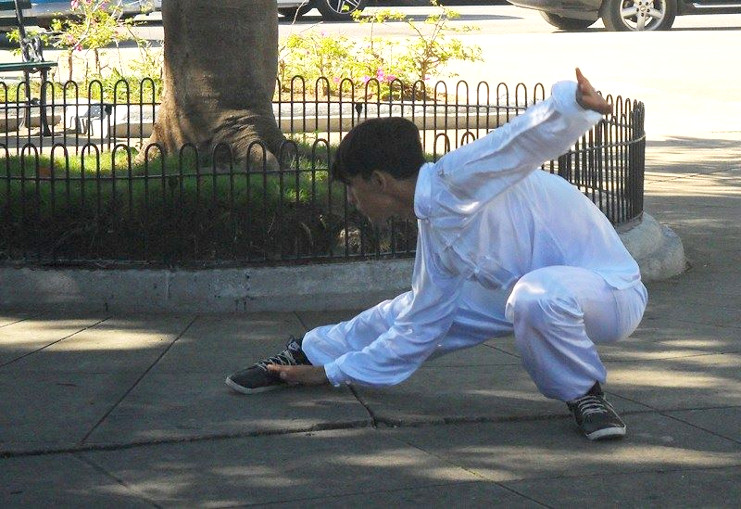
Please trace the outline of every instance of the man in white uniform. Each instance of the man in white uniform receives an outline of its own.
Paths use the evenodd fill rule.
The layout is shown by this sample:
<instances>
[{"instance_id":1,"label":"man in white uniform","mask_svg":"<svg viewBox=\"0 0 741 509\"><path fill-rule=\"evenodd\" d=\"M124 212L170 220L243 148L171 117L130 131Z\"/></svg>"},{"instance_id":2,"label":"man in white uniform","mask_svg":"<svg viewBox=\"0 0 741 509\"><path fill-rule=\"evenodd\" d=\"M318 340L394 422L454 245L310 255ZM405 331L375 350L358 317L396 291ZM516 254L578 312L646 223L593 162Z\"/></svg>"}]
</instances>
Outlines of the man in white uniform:
<instances>
[{"instance_id":1,"label":"man in white uniform","mask_svg":"<svg viewBox=\"0 0 741 509\"><path fill-rule=\"evenodd\" d=\"M553 86L552 95L487 136L447 154L435 163L425 163L417 128L407 120L397 118L371 119L351 129L339 146L332 169L333 178L346 182L350 201L374 222L382 223L392 216L416 217L419 231L412 290L367 310L347 322L319 327L307 333L302 340L291 340L283 352L227 377L227 386L247 394L294 384L359 384L376 387L395 385L407 379L426 359L513 333L525 368L543 395L566 402L583 434L594 440L624 436L626 426L605 398L601 386L607 374L594 343L610 343L629 336L640 323L648 297L637 266L606 217L590 200L564 179L539 170L541 164L564 153L611 108L577 69L577 82L560 82Z\"/></svg>"}]
</instances>

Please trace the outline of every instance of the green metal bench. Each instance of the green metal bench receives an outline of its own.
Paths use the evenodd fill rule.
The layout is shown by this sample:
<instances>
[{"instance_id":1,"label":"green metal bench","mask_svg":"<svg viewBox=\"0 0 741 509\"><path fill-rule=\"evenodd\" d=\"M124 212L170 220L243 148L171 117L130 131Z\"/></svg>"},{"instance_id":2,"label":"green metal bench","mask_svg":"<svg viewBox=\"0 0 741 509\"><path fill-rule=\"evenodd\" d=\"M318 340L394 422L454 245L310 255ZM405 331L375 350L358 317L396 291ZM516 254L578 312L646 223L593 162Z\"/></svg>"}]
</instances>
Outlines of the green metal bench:
<instances>
[{"instance_id":1,"label":"green metal bench","mask_svg":"<svg viewBox=\"0 0 741 509\"><path fill-rule=\"evenodd\" d=\"M57 62L44 60L42 51L43 47L41 39L37 36L28 37L25 28L26 24L35 24L35 18L24 18L22 10L32 8L29 0L0 0L0 21L3 26L17 27L19 31L20 47L22 58L22 62L0 62L0 73L23 71L24 78L23 82L26 100L26 117L24 122L30 125L30 108L32 104L36 104L36 100L32 98L31 87L31 75L39 72L41 79L41 85L38 103L40 108L41 129L43 134L50 134L46 116L46 86L49 70L57 66Z\"/></svg>"}]
</instances>

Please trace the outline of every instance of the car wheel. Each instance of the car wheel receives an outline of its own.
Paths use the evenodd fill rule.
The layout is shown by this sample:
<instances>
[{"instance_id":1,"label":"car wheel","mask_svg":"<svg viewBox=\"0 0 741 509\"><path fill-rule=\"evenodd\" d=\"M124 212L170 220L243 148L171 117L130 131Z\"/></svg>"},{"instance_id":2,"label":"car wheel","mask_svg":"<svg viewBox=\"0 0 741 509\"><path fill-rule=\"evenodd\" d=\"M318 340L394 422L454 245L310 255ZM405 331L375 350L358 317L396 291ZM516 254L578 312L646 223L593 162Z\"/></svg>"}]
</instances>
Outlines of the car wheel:
<instances>
[{"instance_id":1,"label":"car wheel","mask_svg":"<svg viewBox=\"0 0 741 509\"><path fill-rule=\"evenodd\" d=\"M282 16L291 20L296 20L298 19L310 11L314 7L310 2L309 4L296 7L287 7L278 9L278 13Z\"/></svg>"},{"instance_id":2,"label":"car wheel","mask_svg":"<svg viewBox=\"0 0 741 509\"><path fill-rule=\"evenodd\" d=\"M554 27L564 30L580 30L585 29L592 25L597 20L587 20L563 17L555 14L544 11L540 11L540 13L545 20Z\"/></svg>"},{"instance_id":3,"label":"car wheel","mask_svg":"<svg viewBox=\"0 0 741 509\"><path fill-rule=\"evenodd\" d=\"M608 30L617 31L647 31L668 30L673 24L676 14L676 0L605 0L602 16L603 22Z\"/></svg>"},{"instance_id":4,"label":"car wheel","mask_svg":"<svg viewBox=\"0 0 741 509\"><path fill-rule=\"evenodd\" d=\"M368 0L315 0L315 6L321 13L324 19L335 21L347 21L352 19L352 13L356 11L362 11Z\"/></svg>"}]
</instances>

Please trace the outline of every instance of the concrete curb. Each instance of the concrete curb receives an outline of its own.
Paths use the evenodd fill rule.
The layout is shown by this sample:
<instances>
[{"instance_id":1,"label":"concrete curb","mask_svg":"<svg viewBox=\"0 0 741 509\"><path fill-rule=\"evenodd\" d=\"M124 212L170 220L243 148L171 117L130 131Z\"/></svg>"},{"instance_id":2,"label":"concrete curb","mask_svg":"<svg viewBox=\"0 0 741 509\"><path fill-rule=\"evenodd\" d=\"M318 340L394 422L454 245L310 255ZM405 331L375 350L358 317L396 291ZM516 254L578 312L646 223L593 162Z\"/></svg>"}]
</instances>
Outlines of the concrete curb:
<instances>
[{"instance_id":1,"label":"concrete curb","mask_svg":"<svg viewBox=\"0 0 741 509\"><path fill-rule=\"evenodd\" d=\"M408 290L413 267L412 259L308 265L304 266L220 269L194 271L182 270L95 270L22 267L24 268L0 267L0 300L3 308L31 308L41 310L75 310L120 312L217 313L268 311L317 311L364 308ZM648 281L665 279L681 273L686 265L682 243L677 234L645 213L642 222L620 236L639 264L644 280Z\"/></svg>"},{"instance_id":2,"label":"concrete curb","mask_svg":"<svg viewBox=\"0 0 741 509\"><path fill-rule=\"evenodd\" d=\"M687 263L682 242L678 235L666 225L662 225L650 215L644 212L641 222L635 227L620 234L621 239L628 250L638 263L643 281L659 281L679 275L687 269Z\"/></svg>"},{"instance_id":3,"label":"concrete curb","mask_svg":"<svg viewBox=\"0 0 741 509\"><path fill-rule=\"evenodd\" d=\"M407 259L324 264L289 267L267 267L201 270L101 270L37 268L0 268L0 300L3 308L63 309L121 312L214 313L270 311L318 311L365 307L408 289L413 261Z\"/></svg>"}]
</instances>

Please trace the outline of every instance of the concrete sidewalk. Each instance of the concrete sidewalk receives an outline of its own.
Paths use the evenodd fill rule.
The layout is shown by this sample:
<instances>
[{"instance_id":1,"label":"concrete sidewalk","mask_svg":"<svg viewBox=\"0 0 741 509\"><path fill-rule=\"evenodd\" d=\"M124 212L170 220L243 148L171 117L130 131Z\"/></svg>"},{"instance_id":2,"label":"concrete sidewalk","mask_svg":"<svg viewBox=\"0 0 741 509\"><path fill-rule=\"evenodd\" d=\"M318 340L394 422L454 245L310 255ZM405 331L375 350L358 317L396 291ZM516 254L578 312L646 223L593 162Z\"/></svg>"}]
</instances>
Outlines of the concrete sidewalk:
<instances>
[{"instance_id":1,"label":"concrete sidewalk","mask_svg":"<svg viewBox=\"0 0 741 509\"><path fill-rule=\"evenodd\" d=\"M223 385L224 376L257 358L275 353L289 334L297 335L314 326L351 316L354 311L207 315L86 315L84 311L57 315L1 312L0 335L0 507L108 507L235 506L275 504L285 507L380 507L412 505L479 507L596 506L684 507L735 506L741 498L741 303L738 249L741 239L741 210L738 154L703 168L677 158L669 165L661 143L649 148L646 208L680 235L693 268L676 279L650 284L650 305L642 325L628 341L601 349L610 374L606 390L630 428L625 441L592 444L577 433L564 405L541 397L521 367L511 339L497 340L429 363L404 384L388 390L303 388L250 396L238 396Z\"/></svg>"},{"instance_id":2,"label":"concrete sidewalk","mask_svg":"<svg viewBox=\"0 0 741 509\"><path fill-rule=\"evenodd\" d=\"M673 59L655 59L667 84L617 65L631 46L621 34L597 33L591 37L604 58L589 63L590 78L613 91L632 86L629 94L645 98L653 132L683 132L685 137L652 137L647 149L646 210L680 236L692 269L676 278L649 284L650 304L641 326L629 340L600 350L609 370L607 393L628 424L628 436L622 441L593 444L578 434L564 405L541 397L521 367L510 337L425 364L409 381L389 390L301 388L251 396L236 395L222 383L226 375L258 358L276 353L289 334L298 335L316 325L349 317L354 311L172 315L94 314L82 306L61 314L37 313L32 305L13 313L0 307L0 507L220 507L262 505L286 507L575 507L737 507L741 496L741 228L741 150L734 97L725 89L704 95L712 102L679 101L664 92L674 87L691 98L688 81L674 80L668 68L678 67ZM559 45L528 33L506 39L508 48L516 44L537 46L526 69L515 51L506 60L496 37L487 43L504 81L551 81L551 75L574 66L542 49L551 46L570 59L584 59L583 34L558 34ZM637 34L654 55L666 55L668 46L693 50L696 38L733 37L733 32L695 33L685 46L678 30L670 34ZM729 75L723 86L738 90L727 52L701 54L715 72ZM717 79L686 59L701 86L719 87Z\"/></svg>"}]
</instances>

